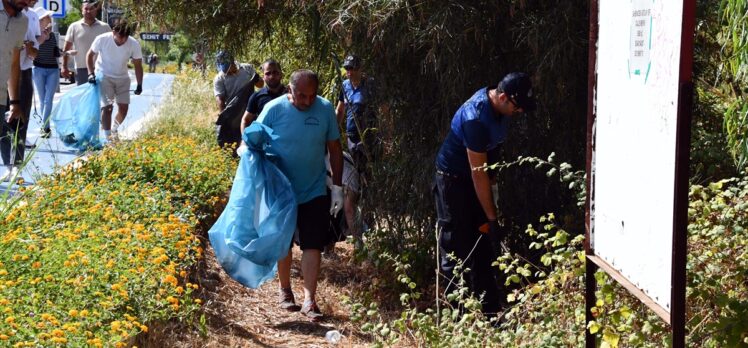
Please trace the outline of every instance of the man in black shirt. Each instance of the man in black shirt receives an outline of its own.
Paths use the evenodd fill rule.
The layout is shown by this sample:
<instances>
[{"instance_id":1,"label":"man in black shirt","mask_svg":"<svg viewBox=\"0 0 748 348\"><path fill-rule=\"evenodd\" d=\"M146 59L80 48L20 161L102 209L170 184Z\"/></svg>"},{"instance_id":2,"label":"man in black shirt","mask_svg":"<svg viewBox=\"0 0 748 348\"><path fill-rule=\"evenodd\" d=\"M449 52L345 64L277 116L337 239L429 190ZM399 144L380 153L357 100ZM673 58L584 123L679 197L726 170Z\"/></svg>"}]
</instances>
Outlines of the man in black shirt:
<instances>
[{"instance_id":1,"label":"man in black shirt","mask_svg":"<svg viewBox=\"0 0 748 348\"><path fill-rule=\"evenodd\" d=\"M261 65L262 73L262 77L264 81L265 87L253 93L249 98L246 110L242 118L241 129L242 135L245 128L254 121L264 108L265 104L274 99L287 93L286 87L280 83L283 75L280 64L273 59L269 59Z\"/></svg>"}]
</instances>

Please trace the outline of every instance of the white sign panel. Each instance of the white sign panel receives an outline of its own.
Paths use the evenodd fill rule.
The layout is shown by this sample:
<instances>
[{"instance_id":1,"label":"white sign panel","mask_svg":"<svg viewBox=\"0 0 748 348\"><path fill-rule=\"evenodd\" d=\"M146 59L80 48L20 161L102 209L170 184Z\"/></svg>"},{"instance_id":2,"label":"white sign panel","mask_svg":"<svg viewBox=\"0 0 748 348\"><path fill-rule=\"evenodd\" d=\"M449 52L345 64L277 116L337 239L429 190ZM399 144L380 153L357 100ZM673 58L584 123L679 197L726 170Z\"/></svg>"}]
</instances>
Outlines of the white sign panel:
<instances>
[{"instance_id":1,"label":"white sign panel","mask_svg":"<svg viewBox=\"0 0 748 348\"><path fill-rule=\"evenodd\" d=\"M52 17L55 18L64 18L66 14L67 9L67 5L68 0L44 0L44 8L48 10L53 12Z\"/></svg>"},{"instance_id":2,"label":"white sign panel","mask_svg":"<svg viewBox=\"0 0 748 348\"><path fill-rule=\"evenodd\" d=\"M643 0L617 0L599 2L599 37L598 41L595 140L593 157L591 243L594 253L623 275L665 310L670 311L675 176L676 130L678 102L681 32L683 5L681 1Z\"/></svg>"}]
</instances>

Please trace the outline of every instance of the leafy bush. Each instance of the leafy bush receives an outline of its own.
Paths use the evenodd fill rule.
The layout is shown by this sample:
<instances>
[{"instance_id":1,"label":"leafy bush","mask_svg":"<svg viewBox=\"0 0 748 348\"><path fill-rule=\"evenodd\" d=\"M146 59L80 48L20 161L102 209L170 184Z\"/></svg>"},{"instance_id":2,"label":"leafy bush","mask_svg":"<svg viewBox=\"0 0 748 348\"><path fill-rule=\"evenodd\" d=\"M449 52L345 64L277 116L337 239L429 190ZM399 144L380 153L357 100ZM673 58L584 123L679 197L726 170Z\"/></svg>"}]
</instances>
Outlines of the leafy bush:
<instances>
[{"instance_id":1,"label":"leafy bush","mask_svg":"<svg viewBox=\"0 0 748 348\"><path fill-rule=\"evenodd\" d=\"M499 323L487 319L479 313L480 303L465 295L466 288L457 289L451 299L458 298L463 309L450 309L442 299L437 300L442 308L426 307L416 301L422 296L414 290L402 291L401 298L404 309L396 320L388 322L375 303L354 303L349 301L353 319L368 323L361 326L363 332L372 336L379 345L402 344L433 346L484 346L489 345L513 347L583 346L585 329L598 336L603 347L631 346L636 347L661 347L670 345L669 328L660 318L602 271L596 273L596 303L592 310L596 320L586 323L584 307L585 256L582 247L584 236L574 236L558 225L553 214L541 217L539 230L529 225L525 233L532 241L528 248L543 252L538 265L517 253L506 253L494 263L506 277L508 306ZM748 219L748 177L717 182L706 187L692 185L689 215L688 296L687 345L697 347L748 347ZM409 265L398 259L387 258L395 268L398 279L412 289Z\"/></svg>"},{"instance_id":2,"label":"leafy bush","mask_svg":"<svg viewBox=\"0 0 748 348\"><path fill-rule=\"evenodd\" d=\"M0 228L0 333L1 346L125 346L133 335L146 331L151 323L173 318L187 319L201 301L191 296L197 285L188 282L190 271L202 254L202 248L195 231L199 224L208 222L225 200L224 195L230 184L235 165L226 152L193 137L178 138L161 135L151 135L133 142L124 142L72 164L60 172L42 179L11 206L3 206ZM191 80L178 79L176 91L189 95L184 83ZM195 128L194 124L181 124L181 128ZM191 134L205 134L209 132L193 130Z\"/></svg>"}]
</instances>

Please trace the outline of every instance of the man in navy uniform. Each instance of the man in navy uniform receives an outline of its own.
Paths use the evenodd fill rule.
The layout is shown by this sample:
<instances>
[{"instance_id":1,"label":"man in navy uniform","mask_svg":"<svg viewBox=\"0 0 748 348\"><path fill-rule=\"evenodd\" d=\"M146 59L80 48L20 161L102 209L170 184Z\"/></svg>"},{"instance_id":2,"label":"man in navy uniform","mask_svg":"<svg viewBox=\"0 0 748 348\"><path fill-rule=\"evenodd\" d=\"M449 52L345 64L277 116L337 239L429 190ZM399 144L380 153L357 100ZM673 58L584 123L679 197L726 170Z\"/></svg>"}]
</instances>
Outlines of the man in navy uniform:
<instances>
[{"instance_id":1,"label":"man in navy uniform","mask_svg":"<svg viewBox=\"0 0 748 348\"><path fill-rule=\"evenodd\" d=\"M488 157L505 139L510 118L533 111L535 107L529 75L522 73L510 73L504 77L497 86L481 88L459 108L452 119L450 131L440 149L436 160L435 197L437 210L441 259L440 266L441 273L449 281L446 294L454 289L456 282L453 272L457 262L446 255L453 253L470 271L465 277L467 286L476 297L484 295L482 311L488 314L499 312L500 290L491 266L496 257L493 248L498 245L503 236L497 221L497 214L486 165L490 165ZM488 239L481 237L480 226L488 224Z\"/></svg>"}]
</instances>

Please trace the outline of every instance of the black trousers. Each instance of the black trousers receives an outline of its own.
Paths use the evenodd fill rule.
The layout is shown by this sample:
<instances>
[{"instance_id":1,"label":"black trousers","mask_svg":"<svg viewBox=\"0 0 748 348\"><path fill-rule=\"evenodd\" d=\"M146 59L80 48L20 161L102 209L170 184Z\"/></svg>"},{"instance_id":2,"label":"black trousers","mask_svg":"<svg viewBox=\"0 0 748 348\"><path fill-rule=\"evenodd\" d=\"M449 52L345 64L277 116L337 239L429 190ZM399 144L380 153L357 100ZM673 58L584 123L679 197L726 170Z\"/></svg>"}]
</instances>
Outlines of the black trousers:
<instances>
[{"instance_id":1,"label":"black trousers","mask_svg":"<svg viewBox=\"0 0 748 348\"><path fill-rule=\"evenodd\" d=\"M33 88L32 69L21 70L21 77L19 85L20 92L19 99L21 103L22 114L20 118L9 123L5 121L4 113L9 109L9 97L5 106L1 107L2 111L2 120L0 120L0 155L4 165L19 165L23 162L25 153L25 141L27 133L33 95Z\"/></svg>"},{"instance_id":2,"label":"black trousers","mask_svg":"<svg viewBox=\"0 0 748 348\"><path fill-rule=\"evenodd\" d=\"M438 219L440 251L440 267L441 279L446 282L446 294L452 293L460 279L454 278L454 269L457 262L448 258L447 254L452 253L463 262L464 268L469 268L470 272L462 274L467 286L476 297L484 296L482 303L484 313L491 314L498 312L504 295L498 283L497 270L491 265L498 255L495 255L487 236L482 236L478 228L486 222L486 217L475 192L471 178L460 178L437 173L435 179L435 185L434 192Z\"/></svg>"}]
</instances>

